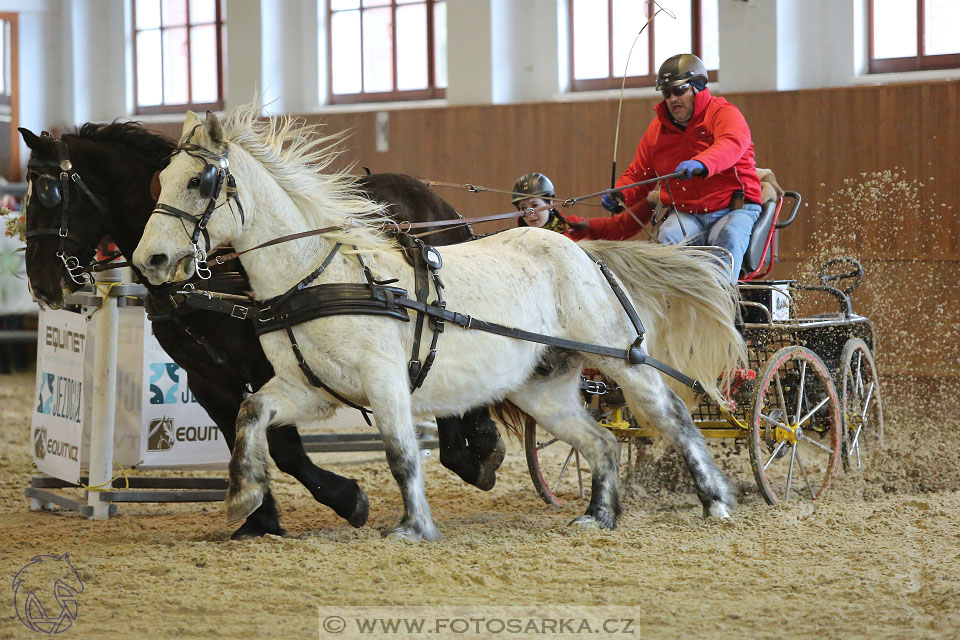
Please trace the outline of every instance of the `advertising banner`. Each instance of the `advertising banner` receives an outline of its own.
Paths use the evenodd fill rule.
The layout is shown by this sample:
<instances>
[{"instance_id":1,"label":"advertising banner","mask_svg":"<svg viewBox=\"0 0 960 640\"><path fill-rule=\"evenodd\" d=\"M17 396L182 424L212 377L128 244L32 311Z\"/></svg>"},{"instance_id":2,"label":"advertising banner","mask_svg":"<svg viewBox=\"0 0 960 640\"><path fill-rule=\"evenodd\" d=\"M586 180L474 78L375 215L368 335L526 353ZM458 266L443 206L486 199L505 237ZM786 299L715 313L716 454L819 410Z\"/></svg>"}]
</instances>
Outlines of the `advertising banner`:
<instances>
[{"instance_id":1,"label":"advertising banner","mask_svg":"<svg viewBox=\"0 0 960 640\"><path fill-rule=\"evenodd\" d=\"M88 325L83 315L66 311L43 309L39 317L37 372L37 382L31 426L33 458L39 470L48 475L75 483L80 481L83 448L83 427L86 407L84 377L84 361L87 350L91 348L87 343Z\"/></svg>"},{"instance_id":2,"label":"advertising banner","mask_svg":"<svg viewBox=\"0 0 960 640\"><path fill-rule=\"evenodd\" d=\"M216 425L199 404L189 389L186 372L174 363L158 343L142 308L133 307L121 309L118 351L123 355L119 364L117 424L128 430L132 428L138 433L140 465L150 467L221 467L229 463L229 450Z\"/></svg>"}]
</instances>

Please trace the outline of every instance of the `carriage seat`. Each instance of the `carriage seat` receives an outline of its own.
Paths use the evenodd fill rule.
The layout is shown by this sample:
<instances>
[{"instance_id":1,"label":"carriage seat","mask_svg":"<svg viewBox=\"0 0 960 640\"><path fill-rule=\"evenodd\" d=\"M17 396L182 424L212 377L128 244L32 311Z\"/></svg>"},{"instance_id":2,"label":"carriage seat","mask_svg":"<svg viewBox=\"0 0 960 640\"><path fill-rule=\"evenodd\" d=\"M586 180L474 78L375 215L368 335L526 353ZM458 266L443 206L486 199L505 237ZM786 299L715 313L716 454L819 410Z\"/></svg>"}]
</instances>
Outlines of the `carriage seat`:
<instances>
[{"instance_id":1,"label":"carriage seat","mask_svg":"<svg viewBox=\"0 0 960 640\"><path fill-rule=\"evenodd\" d=\"M754 225L742 264L741 276L755 272L765 262L765 250L767 241L771 228L775 221L780 201L784 193L771 170L758 168L757 172L761 182L761 213Z\"/></svg>"}]
</instances>

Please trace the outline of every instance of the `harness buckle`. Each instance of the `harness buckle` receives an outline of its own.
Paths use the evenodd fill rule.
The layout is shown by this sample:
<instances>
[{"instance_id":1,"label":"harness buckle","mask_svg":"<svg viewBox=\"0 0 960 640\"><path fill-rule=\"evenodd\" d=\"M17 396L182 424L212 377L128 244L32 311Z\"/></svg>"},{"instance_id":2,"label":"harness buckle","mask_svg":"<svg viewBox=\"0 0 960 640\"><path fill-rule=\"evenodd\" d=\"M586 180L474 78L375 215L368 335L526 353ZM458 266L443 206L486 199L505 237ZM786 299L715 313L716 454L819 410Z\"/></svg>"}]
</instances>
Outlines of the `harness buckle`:
<instances>
[{"instance_id":1,"label":"harness buckle","mask_svg":"<svg viewBox=\"0 0 960 640\"><path fill-rule=\"evenodd\" d=\"M244 320L246 319L249 309L246 307L239 305L234 305L234 306L230 314L232 317Z\"/></svg>"}]
</instances>

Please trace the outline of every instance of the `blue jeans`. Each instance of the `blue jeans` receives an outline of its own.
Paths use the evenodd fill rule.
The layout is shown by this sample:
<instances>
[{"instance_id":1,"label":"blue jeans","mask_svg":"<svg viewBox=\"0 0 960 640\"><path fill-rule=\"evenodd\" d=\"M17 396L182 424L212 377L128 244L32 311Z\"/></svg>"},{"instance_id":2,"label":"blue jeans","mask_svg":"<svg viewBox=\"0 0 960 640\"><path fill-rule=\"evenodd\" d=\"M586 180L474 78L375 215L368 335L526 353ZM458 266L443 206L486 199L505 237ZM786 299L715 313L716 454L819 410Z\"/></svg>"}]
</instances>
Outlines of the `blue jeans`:
<instances>
[{"instance_id":1,"label":"blue jeans","mask_svg":"<svg viewBox=\"0 0 960 640\"><path fill-rule=\"evenodd\" d=\"M672 211L659 228L658 242L667 245L679 244L685 240L691 245L700 246L719 246L731 252L733 259L732 283L737 283L744 255L748 245L753 227L761 212L761 205L746 203L742 209L732 210L726 208L715 212L695 215L676 211Z\"/></svg>"}]
</instances>

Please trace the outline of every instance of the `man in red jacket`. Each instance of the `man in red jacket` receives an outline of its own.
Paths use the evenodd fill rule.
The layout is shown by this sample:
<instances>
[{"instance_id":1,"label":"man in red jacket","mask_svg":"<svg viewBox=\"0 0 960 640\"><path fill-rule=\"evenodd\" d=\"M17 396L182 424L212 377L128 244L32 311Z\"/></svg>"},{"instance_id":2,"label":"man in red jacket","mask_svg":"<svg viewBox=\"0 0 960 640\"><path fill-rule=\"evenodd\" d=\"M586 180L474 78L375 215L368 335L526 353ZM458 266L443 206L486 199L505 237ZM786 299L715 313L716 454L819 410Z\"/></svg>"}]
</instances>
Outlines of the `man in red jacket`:
<instances>
[{"instance_id":1,"label":"man in red jacket","mask_svg":"<svg viewBox=\"0 0 960 640\"><path fill-rule=\"evenodd\" d=\"M686 239L690 244L719 246L729 250L733 257L732 281L736 282L754 223L760 214L761 190L754 160L754 150L749 127L739 110L723 98L712 96L707 88L707 72L701 60L692 54L680 54L667 59L660 67L656 87L665 97L655 108L657 115L648 127L637 148L635 158L616 183L617 187L676 172L684 172L683 177L659 184L660 203L673 208L660 226L658 240L661 244L678 244ZM589 220L589 237L603 239L626 239L636 234L653 213L646 198L655 183L622 191L622 203L608 194L603 197L603 206L617 215ZM631 211L623 211L624 204Z\"/></svg>"}]
</instances>

